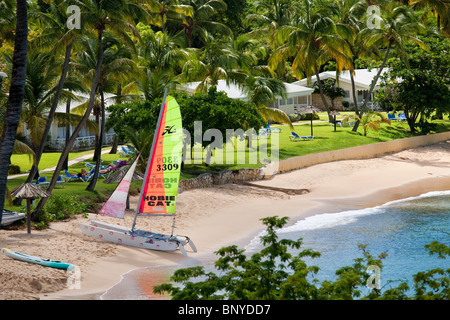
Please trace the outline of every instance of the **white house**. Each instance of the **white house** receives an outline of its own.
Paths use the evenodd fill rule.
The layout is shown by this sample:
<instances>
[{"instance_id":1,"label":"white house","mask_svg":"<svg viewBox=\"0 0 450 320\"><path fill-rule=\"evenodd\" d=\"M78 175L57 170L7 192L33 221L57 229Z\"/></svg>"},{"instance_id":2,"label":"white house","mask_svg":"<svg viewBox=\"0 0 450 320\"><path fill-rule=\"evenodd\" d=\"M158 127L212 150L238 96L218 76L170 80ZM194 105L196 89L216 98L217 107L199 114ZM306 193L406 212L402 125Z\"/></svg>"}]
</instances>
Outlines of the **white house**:
<instances>
[{"instance_id":1,"label":"white house","mask_svg":"<svg viewBox=\"0 0 450 320\"><path fill-rule=\"evenodd\" d=\"M49 140L48 144L50 148L58 150L62 149L64 147L66 139L66 125L58 125L57 121L53 121L49 134ZM73 146L73 149L92 147L95 146L95 133L91 132L89 129L84 126L79 133L77 137ZM81 96L81 101L72 101L70 108L71 110L84 103L89 99L88 95L76 93L80 98ZM114 139L115 132L111 129L105 135L103 141L104 144L112 144ZM62 113L66 113L66 103L60 103L57 108L56 112ZM114 96L110 94L105 94L105 103L106 107L112 104L112 99L109 99ZM70 127L69 138L72 133L76 127L71 125ZM95 120L95 116L91 114L89 120ZM107 119L107 113L106 116Z\"/></svg>"},{"instance_id":2,"label":"white house","mask_svg":"<svg viewBox=\"0 0 450 320\"><path fill-rule=\"evenodd\" d=\"M276 101L273 101L267 106L279 109L283 111L287 114L293 114L298 111L303 107L310 105L312 101L312 95L313 89L303 86L295 84L284 83L286 90L286 100L281 97L277 97ZM235 99L239 99L244 101L248 101L248 95L238 86L231 83L227 84L225 80L219 80L217 87L217 91L222 91L226 93L229 98ZM190 82L182 88L188 93L193 94L195 90L200 82Z\"/></svg>"},{"instance_id":3,"label":"white house","mask_svg":"<svg viewBox=\"0 0 450 320\"><path fill-rule=\"evenodd\" d=\"M377 73L379 69L373 69L369 71L368 69L356 69L354 75L355 87L358 104L361 104L370 88L371 84ZM347 101L351 104L353 104L353 96L352 85L349 71L345 70L339 74L338 79L337 76L336 71L326 71L319 74L320 79L323 80L331 78L337 80L336 85L337 85L344 90L345 94L342 100ZM299 81L292 83L294 84L304 86L308 86L312 87L316 81L316 76L312 76L310 80L306 79L306 78ZM379 87L380 80L379 79L373 91L377 91ZM387 72L387 68L382 70L382 75ZM373 93L371 99L373 101Z\"/></svg>"}]
</instances>

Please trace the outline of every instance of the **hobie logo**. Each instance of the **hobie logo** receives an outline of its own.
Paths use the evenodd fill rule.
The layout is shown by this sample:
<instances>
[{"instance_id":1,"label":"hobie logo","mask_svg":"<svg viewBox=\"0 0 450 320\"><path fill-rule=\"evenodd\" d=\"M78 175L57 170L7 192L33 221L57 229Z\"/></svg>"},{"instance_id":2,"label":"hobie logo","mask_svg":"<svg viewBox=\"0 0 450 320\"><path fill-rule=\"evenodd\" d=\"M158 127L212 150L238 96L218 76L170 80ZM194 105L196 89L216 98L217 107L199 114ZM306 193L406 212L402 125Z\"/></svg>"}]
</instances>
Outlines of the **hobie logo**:
<instances>
[{"instance_id":1,"label":"hobie logo","mask_svg":"<svg viewBox=\"0 0 450 320\"><path fill-rule=\"evenodd\" d=\"M166 126L164 132L162 134L163 137L165 134L171 134L175 132L176 131L172 131L174 127L175 126Z\"/></svg>"}]
</instances>

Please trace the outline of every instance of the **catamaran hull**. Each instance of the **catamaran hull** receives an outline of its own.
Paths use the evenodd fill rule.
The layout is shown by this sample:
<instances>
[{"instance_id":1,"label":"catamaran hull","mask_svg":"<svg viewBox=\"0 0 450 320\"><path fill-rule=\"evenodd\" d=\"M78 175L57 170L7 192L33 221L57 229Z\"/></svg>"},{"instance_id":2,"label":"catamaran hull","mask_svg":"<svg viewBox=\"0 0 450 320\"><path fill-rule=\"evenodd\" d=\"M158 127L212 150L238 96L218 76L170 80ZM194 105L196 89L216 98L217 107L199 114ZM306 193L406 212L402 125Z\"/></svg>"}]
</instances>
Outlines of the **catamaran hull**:
<instances>
[{"instance_id":1,"label":"catamaran hull","mask_svg":"<svg viewBox=\"0 0 450 320\"><path fill-rule=\"evenodd\" d=\"M6 226L11 224L18 220L25 218L25 213L19 213L11 211L4 209L3 212L1 224L1 226Z\"/></svg>"},{"instance_id":2,"label":"catamaran hull","mask_svg":"<svg viewBox=\"0 0 450 320\"><path fill-rule=\"evenodd\" d=\"M153 236L141 236L137 235L138 229L133 233L128 229L124 227L106 224L98 224L94 223L90 225L83 224L79 225L83 233L94 238L103 240L118 244L119 244L152 250L167 251L174 251L178 249L185 255L187 255L184 245L188 242L188 239L175 236L170 236L158 234L154 234Z\"/></svg>"}]
</instances>

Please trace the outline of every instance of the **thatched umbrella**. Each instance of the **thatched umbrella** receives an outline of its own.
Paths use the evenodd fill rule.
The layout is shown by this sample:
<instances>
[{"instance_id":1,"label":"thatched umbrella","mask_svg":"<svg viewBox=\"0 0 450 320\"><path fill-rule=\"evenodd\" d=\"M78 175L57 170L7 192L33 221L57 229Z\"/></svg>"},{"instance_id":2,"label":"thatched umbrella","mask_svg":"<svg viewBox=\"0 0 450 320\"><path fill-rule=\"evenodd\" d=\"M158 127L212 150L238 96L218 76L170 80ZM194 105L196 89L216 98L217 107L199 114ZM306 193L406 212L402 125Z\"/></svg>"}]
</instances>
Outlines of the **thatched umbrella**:
<instances>
[{"instance_id":1,"label":"thatched umbrella","mask_svg":"<svg viewBox=\"0 0 450 320\"><path fill-rule=\"evenodd\" d=\"M310 117L311 123L311 136L313 136L313 118L312 114L315 113L322 112L322 110L318 108L311 105L306 107L305 107L300 110L299 113L302 114L311 114L311 119Z\"/></svg>"},{"instance_id":2,"label":"thatched umbrella","mask_svg":"<svg viewBox=\"0 0 450 320\"><path fill-rule=\"evenodd\" d=\"M335 110L329 114L331 115L335 118L333 119L334 127L334 131L336 131L336 123L337 123L336 119L336 115L340 115L340 113Z\"/></svg>"},{"instance_id":3,"label":"thatched umbrella","mask_svg":"<svg viewBox=\"0 0 450 320\"><path fill-rule=\"evenodd\" d=\"M11 193L12 198L13 197L25 199L27 200L27 232L31 234L31 211L30 213L31 201L34 199L40 198L51 197L52 194L38 186L34 184L30 183L25 183L14 189Z\"/></svg>"},{"instance_id":4,"label":"thatched umbrella","mask_svg":"<svg viewBox=\"0 0 450 320\"><path fill-rule=\"evenodd\" d=\"M116 183L120 183L120 182L124 177L128 171L131 166L130 164L119 169L115 172L109 177L102 182L108 184ZM144 175L142 173L138 172L135 170L133 174L131 182L132 181L141 181L144 179ZM126 208L129 209L129 194L127 197Z\"/></svg>"}]
</instances>

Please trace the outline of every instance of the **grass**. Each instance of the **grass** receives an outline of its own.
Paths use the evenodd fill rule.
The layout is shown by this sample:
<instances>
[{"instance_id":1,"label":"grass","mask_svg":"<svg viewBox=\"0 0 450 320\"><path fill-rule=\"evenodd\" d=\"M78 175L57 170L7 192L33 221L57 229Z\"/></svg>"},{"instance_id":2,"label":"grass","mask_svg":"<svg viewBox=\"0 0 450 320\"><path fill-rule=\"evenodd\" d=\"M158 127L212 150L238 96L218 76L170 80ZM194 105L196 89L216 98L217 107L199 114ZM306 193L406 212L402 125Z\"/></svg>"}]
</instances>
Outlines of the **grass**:
<instances>
[{"instance_id":1,"label":"grass","mask_svg":"<svg viewBox=\"0 0 450 320\"><path fill-rule=\"evenodd\" d=\"M335 132L333 127L328 124L326 112L319 117L325 122L317 122L313 123L314 140L294 142L290 141L289 136L291 131L289 127L284 125L272 125L273 128L278 127L282 129L279 142L279 154L280 160L292 157L321 152L334 150L404 138L413 137L406 122L392 122L391 125L383 124L378 132L369 131L367 136L363 136L363 130L361 125L357 133L353 132L351 127L338 127ZM100 203L106 199L117 185L103 183L103 179L99 179L94 192L84 190L88 183L84 182L68 182L63 189L54 189L52 194L76 194L80 199L94 203ZM216 172L227 169L232 170L247 168L256 168L262 166L262 162L248 164L248 148L245 148L247 164L213 164L207 167L203 164L186 164L181 175L181 179L195 178L199 173L210 172ZM45 153L40 164L40 170L55 166L59 158L59 153ZM31 168L31 160L25 155L13 155L10 162L20 166L23 172ZM300 135L310 135L310 121L303 122L294 124L295 131ZM239 142L235 141L226 144L223 154L224 163L227 153L236 159L238 155L233 148ZM450 120L435 120L434 123L438 124L438 132L450 131ZM68 172L77 174L84 167L86 162L93 162L89 159L70 166ZM25 181L26 176L7 180L10 191ZM120 158L119 154L112 155L108 153L101 155L104 165ZM69 160L94 152L92 151L70 153ZM130 190L136 194L142 182L132 182ZM41 172L41 176L46 176L48 181L51 177L53 172ZM338 119L343 117L346 113L341 113ZM17 206L13 210L17 210Z\"/></svg>"},{"instance_id":2,"label":"grass","mask_svg":"<svg viewBox=\"0 0 450 320\"><path fill-rule=\"evenodd\" d=\"M286 125L272 125L272 128L281 128L279 143L279 160L303 155L340 149L410 137L414 136L410 131L406 121L401 122L393 121L390 125L382 123L379 132L371 130L364 137L362 125L358 128L358 132L353 132L351 127L345 126L343 127L337 126L334 132L334 126L329 125L326 112L319 115L322 122L313 122L313 130L314 140L294 142L290 141L291 129ZM232 164L226 164L226 150L224 153L222 164L211 164L208 168L203 164L189 164L185 165L184 172L194 174L205 172L215 172L227 169L234 170L244 168L255 168L260 167L263 163L250 164ZM294 123L294 129L300 136L311 135L311 129L310 121L303 121L298 123ZM434 123L438 124L438 132L450 131L450 120L435 120ZM341 119L347 114L353 115L353 112L342 112L336 119ZM226 149L230 148L234 153L233 143L227 143ZM244 152L248 153L249 149L247 147Z\"/></svg>"}]
</instances>

